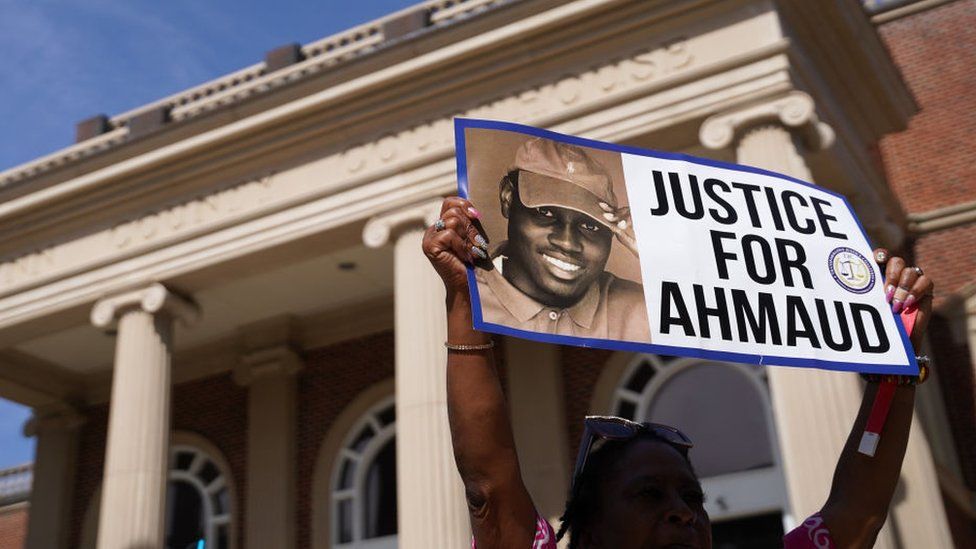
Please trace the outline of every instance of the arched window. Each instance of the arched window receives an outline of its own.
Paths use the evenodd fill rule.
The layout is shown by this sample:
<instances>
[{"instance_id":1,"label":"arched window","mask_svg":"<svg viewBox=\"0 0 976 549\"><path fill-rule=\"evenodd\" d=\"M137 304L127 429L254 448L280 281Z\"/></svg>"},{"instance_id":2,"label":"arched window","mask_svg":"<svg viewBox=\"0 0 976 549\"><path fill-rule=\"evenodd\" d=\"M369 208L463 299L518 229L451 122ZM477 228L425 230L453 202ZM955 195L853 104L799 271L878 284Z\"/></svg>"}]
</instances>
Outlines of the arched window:
<instances>
[{"instance_id":1,"label":"arched window","mask_svg":"<svg viewBox=\"0 0 976 549\"><path fill-rule=\"evenodd\" d=\"M738 545L752 543L777 545L783 532L783 525L792 522L786 515L786 490L778 452L764 368L683 358L669 359L653 355L638 355L626 368L612 398L611 413L639 421L651 421L675 426L687 434L694 442L691 459L707 496L706 507L713 521L716 540Z\"/></svg>"},{"instance_id":2,"label":"arched window","mask_svg":"<svg viewBox=\"0 0 976 549\"><path fill-rule=\"evenodd\" d=\"M397 531L396 449L395 438L395 408L393 398L389 397L374 406L349 430L332 473L331 496L332 543L334 547L345 549L375 549L396 547Z\"/></svg>"},{"instance_id":3,"label":"arched window","mask_svg":"<svg viewBox=\"0 0 976 549\"><path fill-rule=\"evenodd\" d=\"M219 450L205 438L193 433L182 431L174 431L171 436L170 455L164 530L164 549L233 549L237 546L234 528L234 507L236 503L232 478L227 464ZM93 549L96 545L98 519L101 503L101 492L100 487L94 494L84 518L80 547L84 549Z\"/></svg>"},{"instance_id":4,"label":"arched window","mask_svg":"<svg viewBox=\"0 0 976 549\"><path fill-rule=\"evenodd\" d=\"M230 549L231 500L225 476L220 467L201 450L190 445L174 445L171 449L171 467L168 485L165 529L166 535L165 542L167 549Z\"/></svg>"}]
</instances>

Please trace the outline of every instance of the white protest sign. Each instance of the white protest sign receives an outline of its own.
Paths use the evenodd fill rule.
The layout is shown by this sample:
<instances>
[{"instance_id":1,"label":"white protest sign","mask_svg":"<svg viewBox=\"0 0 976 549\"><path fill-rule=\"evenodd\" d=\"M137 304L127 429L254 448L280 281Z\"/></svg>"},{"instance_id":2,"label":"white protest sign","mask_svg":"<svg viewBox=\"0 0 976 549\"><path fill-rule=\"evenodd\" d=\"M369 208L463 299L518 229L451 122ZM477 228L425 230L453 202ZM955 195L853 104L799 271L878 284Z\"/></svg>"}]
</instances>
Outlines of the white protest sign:
<instances>
[{"instance_id":1,"label":"white protest sign","mask_svg":"<svg viewBox=\"0 0 976 549\"><path fill-rule=\"evenodd\" d=\"M846 198L821 187L762 170L682 155L623 147L506 123L458 119L457 124L459 192L488 214L483 223L493 245L492 264L476 267L470 273L476 329L557 343L717 359L738 362L902 374L918 373L905 331L884 299L883 274L873 261L869 242Z\"/></svg>"}]
</instances>

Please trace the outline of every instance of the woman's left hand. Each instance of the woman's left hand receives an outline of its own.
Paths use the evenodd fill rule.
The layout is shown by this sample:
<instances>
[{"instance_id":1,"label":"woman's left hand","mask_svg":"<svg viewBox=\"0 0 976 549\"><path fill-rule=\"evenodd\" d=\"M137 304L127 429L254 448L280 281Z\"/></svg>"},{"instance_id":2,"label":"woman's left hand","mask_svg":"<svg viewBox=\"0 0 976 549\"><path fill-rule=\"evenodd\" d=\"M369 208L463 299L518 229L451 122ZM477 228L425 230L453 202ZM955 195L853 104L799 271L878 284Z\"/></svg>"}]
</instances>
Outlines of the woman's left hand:
<instances>
[{"instance_id":1,"label":"woman's left hand","mask_svg":"<svg viewBox=\"0 0 976 549\"><path fill-rule=\"evenodd\" d=\"M891 303L893 312L899 313L907 309L918 308L911 337L911 341L916 351L923 340L930 319L932 308L934 283L919 266L909 266L903 258L891 255L885 248L879 248L874 251L875 260L885 269L885 290L886 300Z\"/></svg>"}]
</instances>

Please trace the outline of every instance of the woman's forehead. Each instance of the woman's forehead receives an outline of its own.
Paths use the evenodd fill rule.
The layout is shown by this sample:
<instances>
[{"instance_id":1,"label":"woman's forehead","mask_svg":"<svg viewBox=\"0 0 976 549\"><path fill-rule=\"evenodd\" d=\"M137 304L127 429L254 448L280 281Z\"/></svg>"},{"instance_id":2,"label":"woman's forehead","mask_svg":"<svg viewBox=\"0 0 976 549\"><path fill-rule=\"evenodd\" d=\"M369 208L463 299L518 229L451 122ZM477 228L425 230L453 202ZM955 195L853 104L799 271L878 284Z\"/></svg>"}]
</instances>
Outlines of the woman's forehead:
<instances>
[{"instance_id":1,"label":"woman's forehead","mask_svg":"<svg viewBox=\"0 0 976 549\"><path fill-rule=\"evenodd\" d=\"M678 482L698 482L689 462L677 449L665 442L652 439L638 439L627 445L623 453L616 462L615 472L620 480L628 481L641 477L650 477Z\"/></svg>"}]
</instances>

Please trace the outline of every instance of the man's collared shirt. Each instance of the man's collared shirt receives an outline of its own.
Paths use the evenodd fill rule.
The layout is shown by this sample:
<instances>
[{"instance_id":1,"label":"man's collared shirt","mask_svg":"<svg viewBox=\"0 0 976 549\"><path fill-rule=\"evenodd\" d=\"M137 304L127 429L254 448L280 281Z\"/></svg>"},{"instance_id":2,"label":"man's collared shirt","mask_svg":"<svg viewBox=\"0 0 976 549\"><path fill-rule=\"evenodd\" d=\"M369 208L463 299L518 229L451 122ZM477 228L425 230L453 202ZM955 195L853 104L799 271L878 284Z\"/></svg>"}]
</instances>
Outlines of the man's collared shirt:
<instances>
[{"instance_id":1,"label":"man's collared shirt","mask_svg":"<svg viewBox=\"0 0 976 549\"><path fill-rule=\"evenodd\" d=\"M589 287L583 297L573 306L563 309L544 305L527 296L505 279L499 267L489 271L478 267L476 271L483 321L526 331L592 338L642 342L650 342L649 327L642 288L638 283L618 278L609 272L603 272L597 281Z\"/></svg>"}]
</instances>

